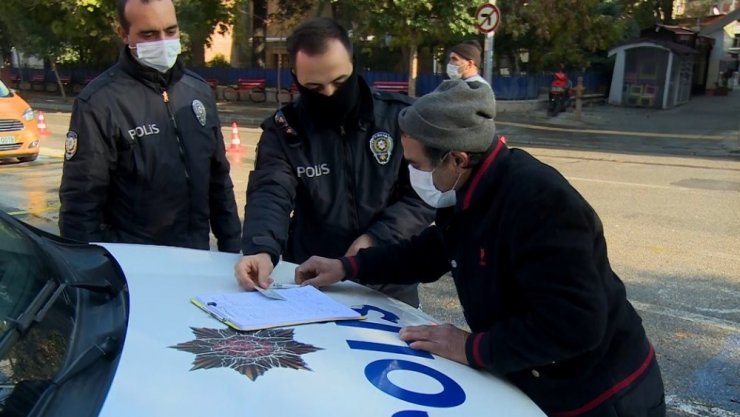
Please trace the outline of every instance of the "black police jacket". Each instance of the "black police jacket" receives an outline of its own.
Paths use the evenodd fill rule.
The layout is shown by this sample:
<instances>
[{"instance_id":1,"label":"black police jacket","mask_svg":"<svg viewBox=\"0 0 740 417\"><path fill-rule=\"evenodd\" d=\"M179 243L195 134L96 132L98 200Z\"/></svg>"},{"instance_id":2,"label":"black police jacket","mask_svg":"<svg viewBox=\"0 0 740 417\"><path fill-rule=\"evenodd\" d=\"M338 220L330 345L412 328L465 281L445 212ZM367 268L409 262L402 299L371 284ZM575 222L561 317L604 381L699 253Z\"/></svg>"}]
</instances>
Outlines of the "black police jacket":
<instances>
[{"instance_id":1,"label":"black police jacket","mask_svg":"<svg viewBox=\"0 0 740 417\"><path fill-rule=\"evenodd\" d=\"M65 146L65 157L60 192L61 203L59 224L61 236L79 240L154 244L204 249L209 249L209 233L212 228L220 251L238 252L241 231L223 138L212 92L206 82L196 74L184 69L179 61L167 74L163 75L134 61L129 52L124 48L117 63L91 82L76 98Z\"/></svg>"},{"instance_id":2,"label":"black police jacket","mask_svg":"<svg viewBox=\"0 0 740 417\"><path fill-rule=\"evenodd\" d=\"M362 101L358 120L350 126L332 128L315 125L299 101L285 106L262 124L263 133L259 141L254 171L250 174L241 249L245 255L268 252L276 264L281 253L285 260L299 263L314 255L337 257L344 255L355 239L366 232L377 244L392 243L413 235L429 225L433 219L433 210L420 199L410 186L407 165L403 155L397 118L399 111L411 103L411 99L399 94L372 92L363 79L359 77Z\"/></svg>"},{"instance_id":3,"label":"black police jacket","mask_svg":"<svg viewBox=\"0 0 740 417\"><path fill-rule=\"evenodd\" d=\"M465 318L472 332L466 342L466 356L471 366L488 370L511 381L549 415L579 415L575 411L629 388L653 361L654 356L637 313L626 298L624 285L610 267L602 225L596 213L577 191L556 171L520 149L510 150L502 144L497 156L492 149L464 186L457 191L457 206L438 211L435 225L411 239L392 246L362 250L356 257L342 259L346 272L364 283L409 283L413 277L429 283L451 270Z\"/></svg>"}]
</instances>

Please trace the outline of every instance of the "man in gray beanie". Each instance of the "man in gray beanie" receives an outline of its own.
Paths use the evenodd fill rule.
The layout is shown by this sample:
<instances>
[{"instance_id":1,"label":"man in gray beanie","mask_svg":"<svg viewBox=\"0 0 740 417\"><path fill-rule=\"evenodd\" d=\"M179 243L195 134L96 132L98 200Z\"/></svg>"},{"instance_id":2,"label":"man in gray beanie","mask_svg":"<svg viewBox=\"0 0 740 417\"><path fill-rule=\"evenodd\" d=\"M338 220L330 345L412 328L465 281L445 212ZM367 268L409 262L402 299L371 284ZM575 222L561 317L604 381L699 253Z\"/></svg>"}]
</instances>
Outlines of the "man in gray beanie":
<instances>
[{"instance_id":1,"label":"man in gray beanie","mask_svg":"<svg viewBox=\"0 0 740 417\"><path fill-rule=\"evenodd\" d=\"M448 77L452 80L456 80L461 79L468 82L476 81L488 84L488 81L479 75L481 63L482 49L480 43L476 40L467 40L450 48L449 59L446 70Z\"/></svg>"},{"instance_id":2,"label":"man in gray beanie","mask_svg":"<svg viewBox=\"0 0 740 417\"><path fill-rule=\"evenodd\" d=\"M296 269L296 282L321 287L351 277L362 283L410 283L413 278L429 283L451 271L470 332L449 324L403 327L398 336L412 348L426 351L473 367L486 370L515 384L549 416L626 416L665 417L664 390L659 366L638 314L626 298L624 284L610 267L602 224L591 206L557 171L522 150L507 148L504 138L495 136L495 105L491 89L479 83L447 81L398 114L405 157L409 162L411 185L427 203L438 208L435 224L411 239L389 246L372 247L342 259L311 258Z\"/></svg>"}]
</instances>

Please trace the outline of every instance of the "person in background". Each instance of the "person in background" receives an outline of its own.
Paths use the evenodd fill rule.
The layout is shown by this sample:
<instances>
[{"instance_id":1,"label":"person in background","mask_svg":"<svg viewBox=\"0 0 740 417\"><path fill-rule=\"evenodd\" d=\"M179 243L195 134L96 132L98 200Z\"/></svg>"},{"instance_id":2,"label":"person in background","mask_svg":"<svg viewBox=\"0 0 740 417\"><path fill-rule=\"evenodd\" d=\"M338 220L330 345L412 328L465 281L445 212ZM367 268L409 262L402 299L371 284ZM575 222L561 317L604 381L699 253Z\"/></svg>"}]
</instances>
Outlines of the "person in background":
<instances>
[{"instance_id":1,"label":"person in background","mask_svg":"<svg viewBox=\"0 0 740 417\"><path fill-rule=\"evenodd\" d=\"M425 201L438 209L435 224L418 235L393 245L369 248L339 259L312 257L295 270L296 283L321 287L351 277L362 283L391 283L432 282L450 269L470 332L449 324L412 326L401 329L399 338L413 347L498 375L516 385L549 416L558 417L661 417L665 416L664 386L655 353L646 335L639 316L626 297L625 286L610 266L603 227L595 211L561 174L524 151L507 147L504 139L495 135L495 102L491 90L482 84L458 81L444 81L435 91L422 97L398 116L412 184Z\"/></svg>"},{"instance_id":2,"label":"person in background","mask_svg":"<svg viewBox=\"0 0 740 417\"><path fill-rule=\"evenodd\" d=\"M299 263L314 255L333 257L356 254L361 248L394 243L418 233L432 223L434 210L421 200L411 188L401 145L397 114L412 102L406 95L371 90L353 63L353 48L346 30L331 19L317 18L306 21L297 27L287 40L287 47L295 83L301 95L297 102L286 105L263 123L254 169L249 178L242 239L243 258L235 265L235 276L242 287L249 290L270 285L269 276L279 259ZM415 307L419 305L417 284L386 284L374 288Z\"/></svg>"},{"instance_id":3,"label":"person in background","mask_svg":"<svg viewBox=\"0 0 740 417\"><path fill-rule=\"evenodd\" d=\"M180 33L173 0L118 0L119 34L124 44L117 63L85 87L75 100L65 146L65 158L59 194L61 202L59 225L61 235L74 240L136 243L210 249L210 230L217 238L220 251L238 252L240 248L240 224L216 106L211 89L201 77L185 69L178 57L180 53Z\"/></svg>"},{"instance_id":4,"label":"person in background","mask_svg":"<svg viewBox=\"0 0 740 417\"><path fill-rule=\"evenodd\" d=\"M452 80L456 80L461 79L467 82L480 82L489 85L488 81L483 78L480 74L481 59L482 53L482 48L480 44L477 40L467 40L452 47L449 53L449 60L447 66L447 75Z\"/></svg>"}]
</instances>

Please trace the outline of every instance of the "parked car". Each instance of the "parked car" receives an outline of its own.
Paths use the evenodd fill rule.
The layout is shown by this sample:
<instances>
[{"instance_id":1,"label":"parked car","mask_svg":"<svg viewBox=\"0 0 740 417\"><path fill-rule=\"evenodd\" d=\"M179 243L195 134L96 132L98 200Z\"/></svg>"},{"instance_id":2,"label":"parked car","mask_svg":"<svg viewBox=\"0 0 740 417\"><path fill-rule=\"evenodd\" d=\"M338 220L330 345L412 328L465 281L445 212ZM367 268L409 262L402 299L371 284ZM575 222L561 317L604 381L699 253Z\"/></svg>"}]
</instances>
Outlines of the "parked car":
<instances>
[{"instance_id":1,"label":"parked car","mask_svg":"<svg viewBox=\"0 0 740 417\"><path fill-rule=\"evenodd\" d=\"M368 316L366 320L318 323L246 332L234 331L189 302L196 294L240 291L233 277L233 266L239 255L177 248L122 244L79 244L39 231L0 212L0 310L3 316L0 343L0 415L5 416L221 416L469 416L492 415L530 417L545 416L525 395L509 384L488 373L408 347L396 334L402 326L436 322L425 313L349 281L324 289L330 297ZM277 281L292 276L295 265L280 263L273 274Z\"/></svg>"},{"instance_id":2,"label":"parked car","mask_svg":"<svg viewBox=\"0 0 740 417\"><path fill-rule=\"evenodd\" d=\"M15 158L22 162L27 162L37 160L40 146L40 137L34 112L26 101L0 81L0 160Z\"/></svg>"}]
</instances>

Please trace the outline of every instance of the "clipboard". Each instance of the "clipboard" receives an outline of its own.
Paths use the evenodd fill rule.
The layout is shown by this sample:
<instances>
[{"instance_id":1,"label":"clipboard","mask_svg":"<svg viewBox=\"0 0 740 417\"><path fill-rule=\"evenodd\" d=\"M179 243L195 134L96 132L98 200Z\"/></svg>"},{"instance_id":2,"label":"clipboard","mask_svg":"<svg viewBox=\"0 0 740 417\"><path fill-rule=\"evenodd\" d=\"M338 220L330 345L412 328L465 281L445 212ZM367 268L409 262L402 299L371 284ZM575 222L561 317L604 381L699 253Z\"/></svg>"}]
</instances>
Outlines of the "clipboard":
<instances>
[{"instance_id":1,"label":"clipboard","mask_svg":"<svg viewBox=\"0 0 740 417\"><path fill-rule=\"evenodd\" d=\"M219 321L236 330L243 331L249 331L322 322L365 319L363 315L336 301L312 286L303 286L278 290L285 300L275 300L269 299L257 292L242 292L199 295L191 298L192 303Z\"/></svg>"}]
</instances>

